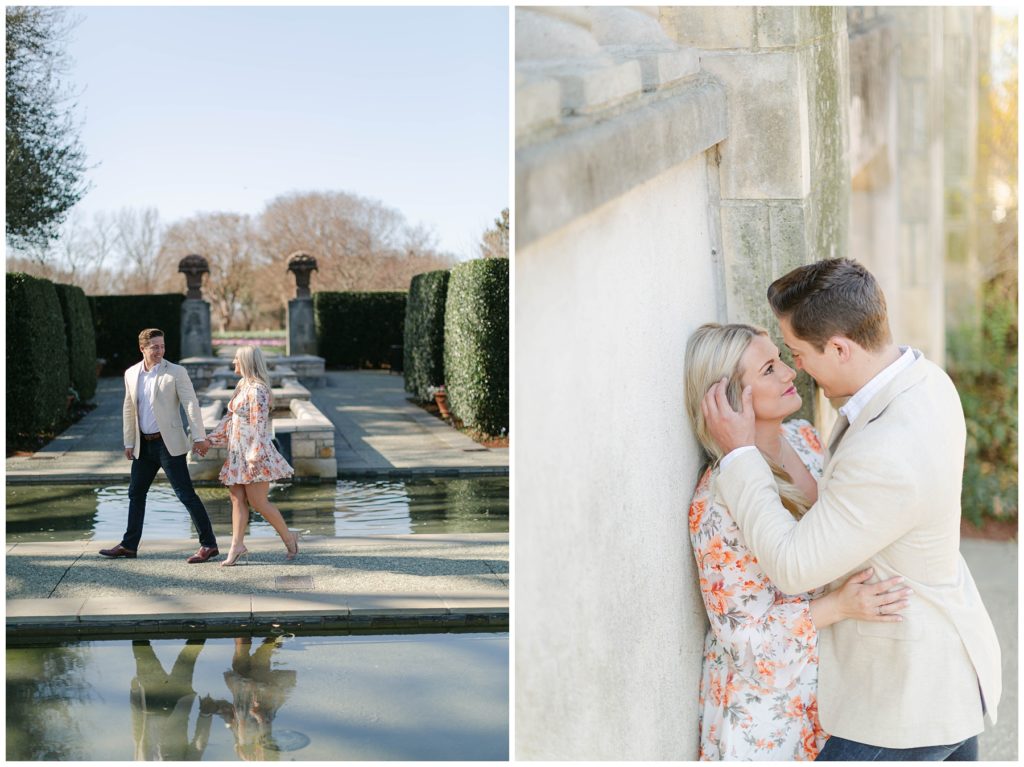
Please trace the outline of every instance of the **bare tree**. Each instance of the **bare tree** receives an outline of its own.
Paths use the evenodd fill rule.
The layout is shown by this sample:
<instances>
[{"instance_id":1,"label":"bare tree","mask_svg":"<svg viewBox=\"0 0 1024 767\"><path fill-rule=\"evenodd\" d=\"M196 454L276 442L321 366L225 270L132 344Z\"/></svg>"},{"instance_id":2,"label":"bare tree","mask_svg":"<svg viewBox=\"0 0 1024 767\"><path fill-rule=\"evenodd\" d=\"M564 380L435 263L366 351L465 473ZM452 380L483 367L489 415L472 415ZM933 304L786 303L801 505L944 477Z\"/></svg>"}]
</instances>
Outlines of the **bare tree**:
<instances>
[{"instance_id":1,"label":"bare tree","mask_svg":"<svg viewBox=\"0 0 1024 767\"><path fill-rule=\"evenodd\" d=\"M378 201L343 192L314 192L282 196L272 201L259 217L262 246L269 259L284 266L284 258L291 252L302 250L317 256L319 270L314 276L314 290L373 290L406 289L412 276L422 271L449 267L455 258L436 251L436 236L426 227L409 225L402 214Z\"/></svg>"},{"instance_id":2,"label":"bare tree","mask_svg":"<svg viewBox=\"0 0 1024 767\"><path fill-rule=\"evenodd\" d=\"M161 266L159 262L162 229L157 208L123 208L114 215L114 241L119 255L130 268L123 286L126 291L146 294L155 292L160 278Z\"/></svg>"},{"instance_id":3,"label":"bare tree","mask_svg":"<svg viewBox=\"0 0 1024 767\"><path fill-rule=\"evenodd\" d=\"M258 297L267 290L259 273L264 261L259 246L259 241L251 218L246 215L227 213L199 214L176 223L167 228L161 249L161 258L167 264L177 264L185 255L196 253L206 258L210 268L203 294L210 302L219 330L236 329L251 329L258 312Z\"/></svg>"}]
</instances>

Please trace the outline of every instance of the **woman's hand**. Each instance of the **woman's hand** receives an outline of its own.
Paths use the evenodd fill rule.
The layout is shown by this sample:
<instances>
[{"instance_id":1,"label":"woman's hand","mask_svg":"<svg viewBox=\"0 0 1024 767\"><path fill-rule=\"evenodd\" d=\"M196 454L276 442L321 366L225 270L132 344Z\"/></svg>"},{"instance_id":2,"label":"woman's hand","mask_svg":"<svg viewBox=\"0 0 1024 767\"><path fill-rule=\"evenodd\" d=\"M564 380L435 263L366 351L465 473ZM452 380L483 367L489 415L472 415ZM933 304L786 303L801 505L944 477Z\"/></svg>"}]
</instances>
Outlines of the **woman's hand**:
<instances>
[{"instance_id":1,"label":"woman's hand","mask_svg":"<svg viewBox=\"0 0 1024 767\"><path fill-rule=\"evenodd\" d=\"M911 589L898 587L904 578L898 576L872 584L865 583L873 574L873 567L852 576L838 589L822 597L812 600L810 604L811 617L818 629L848 618L859 620L881 622L900 622L904 619L897 613L909 606L908 597L914 593Z\"/></svg>"},{"instance_id":2,"label":"woman's hand","mask_svg":"<svg viewBox=\"0 0 1024 767\"><path fill-rule=\"evenodd\" d=\"M838 597L838 606L844 618L850 618L864 621L887 622L899 622L904 619L898 613L909 606L907 598L914 592L909 588L898 588L903 578L898 576L871 584L865 583L873 574L873 567L851 576L835 593Z\"/></svg>"}]
</instances>

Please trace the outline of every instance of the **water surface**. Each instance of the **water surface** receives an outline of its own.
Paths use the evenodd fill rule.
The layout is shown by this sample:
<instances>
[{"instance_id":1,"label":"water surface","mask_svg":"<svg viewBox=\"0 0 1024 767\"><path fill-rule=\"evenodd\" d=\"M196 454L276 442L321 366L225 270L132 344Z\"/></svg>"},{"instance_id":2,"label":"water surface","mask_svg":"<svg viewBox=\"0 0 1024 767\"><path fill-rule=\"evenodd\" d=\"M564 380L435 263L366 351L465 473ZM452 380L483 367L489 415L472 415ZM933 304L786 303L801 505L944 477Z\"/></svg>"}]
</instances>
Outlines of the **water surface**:
<instances>
[{"instance_id":1,"label":"water surface","mask_svg":"<svg viewBox=\"0 0 1024 767\"><path fill-rule=\"evenodd\" d=\"M509 480L507 476L461 478L426 478L379 480L342 480L334 484L284 484L272 486L269 498L280 509L289 526L311 535L336 536L395 534L508 532ZM128 505L128 485L34 485L15 484L6 486L7 542L30 541L119 540L126 526ZM147 499L144 535L148 539L197 538L189 517L168 484L159 481L152 486ZM230 534L231 520L228 490L221 487L197 487L218 535ZM274 530L257 514L251 514L249 535L274 537Z\"/></svg>"},{"instance_id":2,"label":"water surface","mask_svg":"<svg viewBox=\"0 0 1024 767\"><path fill-rule=\"evenodd\" d=\"M7 760L438 760L508 760L508 633L446 633L409 635L123 639L74 642L7 648Z\"/></svg>"}]
</instances>

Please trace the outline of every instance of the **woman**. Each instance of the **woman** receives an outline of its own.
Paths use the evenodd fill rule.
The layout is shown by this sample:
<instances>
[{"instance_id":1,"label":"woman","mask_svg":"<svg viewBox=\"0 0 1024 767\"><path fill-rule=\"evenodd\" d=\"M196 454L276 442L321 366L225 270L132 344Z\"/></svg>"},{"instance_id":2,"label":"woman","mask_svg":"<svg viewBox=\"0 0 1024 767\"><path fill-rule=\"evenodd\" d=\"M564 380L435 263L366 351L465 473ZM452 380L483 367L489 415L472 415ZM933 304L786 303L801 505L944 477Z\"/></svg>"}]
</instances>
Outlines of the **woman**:
<instances>
[{"instance_id":1,"label":"woman","mask_svg":"<svg viewBox=\"0 0 1024 767\"><path fill-rule=\"evenodd\" d=\"M220 707L219 712L235 735L235 753L246 761L277 761L281 750L273 735L273 720L296 684L297 671L274 667L272 655L280 647L281 637L266 637L256 650L252 652L252 637L236 638L231 670L224 673L224 682L234 695L232 704Z\"/></svg>"},{"instance_id":2,"label":"woman","mask_svg":"<svg viewBox=\"0 0 1024 767\"><path fill-rule=\"evenodd\" d=\"M776 478L784 506L798 518L815 502L823 464L823 450L816 431L806 420L782 421L801 407L801 398L793 383L797 373L782 362L766 331L752 326L705 324L692 335L685 350L686 404L691 423L707 459L689 509L689 529L710 624L705 643L700 698L700 760L814 760L827 738L817 718L817 631L844 618L891 622L902 620L896 613L906 607L910 589L894 589L901 577L869 585L870 569L851 576L842 587L825 595L823 587L808 594L784 595L774 587L744 543L742 534L714 490L721 453L707 431L701 407L704 395L715 382L727 377L729 401L738 409L743 388L751 385L756 423L756 443Z\"/></svg>"},{"instance_id":3,"label":"woman","mask_svg":"<svg viewBox=\"0 0 1024 767\"><path fill-rule=\"evenodd\" d=\"M228 412L208 438L212 446L228 446L228 456L218 478L230 489L232 509L232 541L228 557L220 566L233 566L248 550L243 543L251 506L265 518L280 536L286 547L286 560L295 559L298 549L298 533L289 530L280 512L267 498L270 482L292 476L293 470L272 444L270 430L272 399L269 372L259 347L245 346L238 349L234 358L234 372L242 377L228 406Z\"/></svg>"}]
</instances>

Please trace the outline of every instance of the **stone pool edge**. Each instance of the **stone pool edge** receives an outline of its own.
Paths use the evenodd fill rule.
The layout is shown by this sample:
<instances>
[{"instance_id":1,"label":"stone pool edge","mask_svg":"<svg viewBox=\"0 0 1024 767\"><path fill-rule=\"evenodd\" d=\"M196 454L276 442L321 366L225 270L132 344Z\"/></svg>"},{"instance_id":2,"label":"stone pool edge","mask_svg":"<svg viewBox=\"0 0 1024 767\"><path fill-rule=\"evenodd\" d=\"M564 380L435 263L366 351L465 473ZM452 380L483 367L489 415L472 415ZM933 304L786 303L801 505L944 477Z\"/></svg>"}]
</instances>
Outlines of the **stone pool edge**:
<instances>
[{"instance_id":1,"label":"stone pool edge","mask_svg":"<svg viewBox=\"0 0 1024 767\"><path fill-rule=\"evenodd\" d=\"M100 598L80 597L52 599L8 599L6 603L6 630L8 638L77 638L110 633L125 634L282 630L301 631L371 631L413 629L425 631L441 631L454 628L477 628L483 630L507 630L509 626L508 598L499 593L455 595L448 593L426 593L419 595L396 596L364 594L326 596L279 594L225 596L216 610L193 610L200 599L174 597Z\"/></svg>"}]
</instances>

